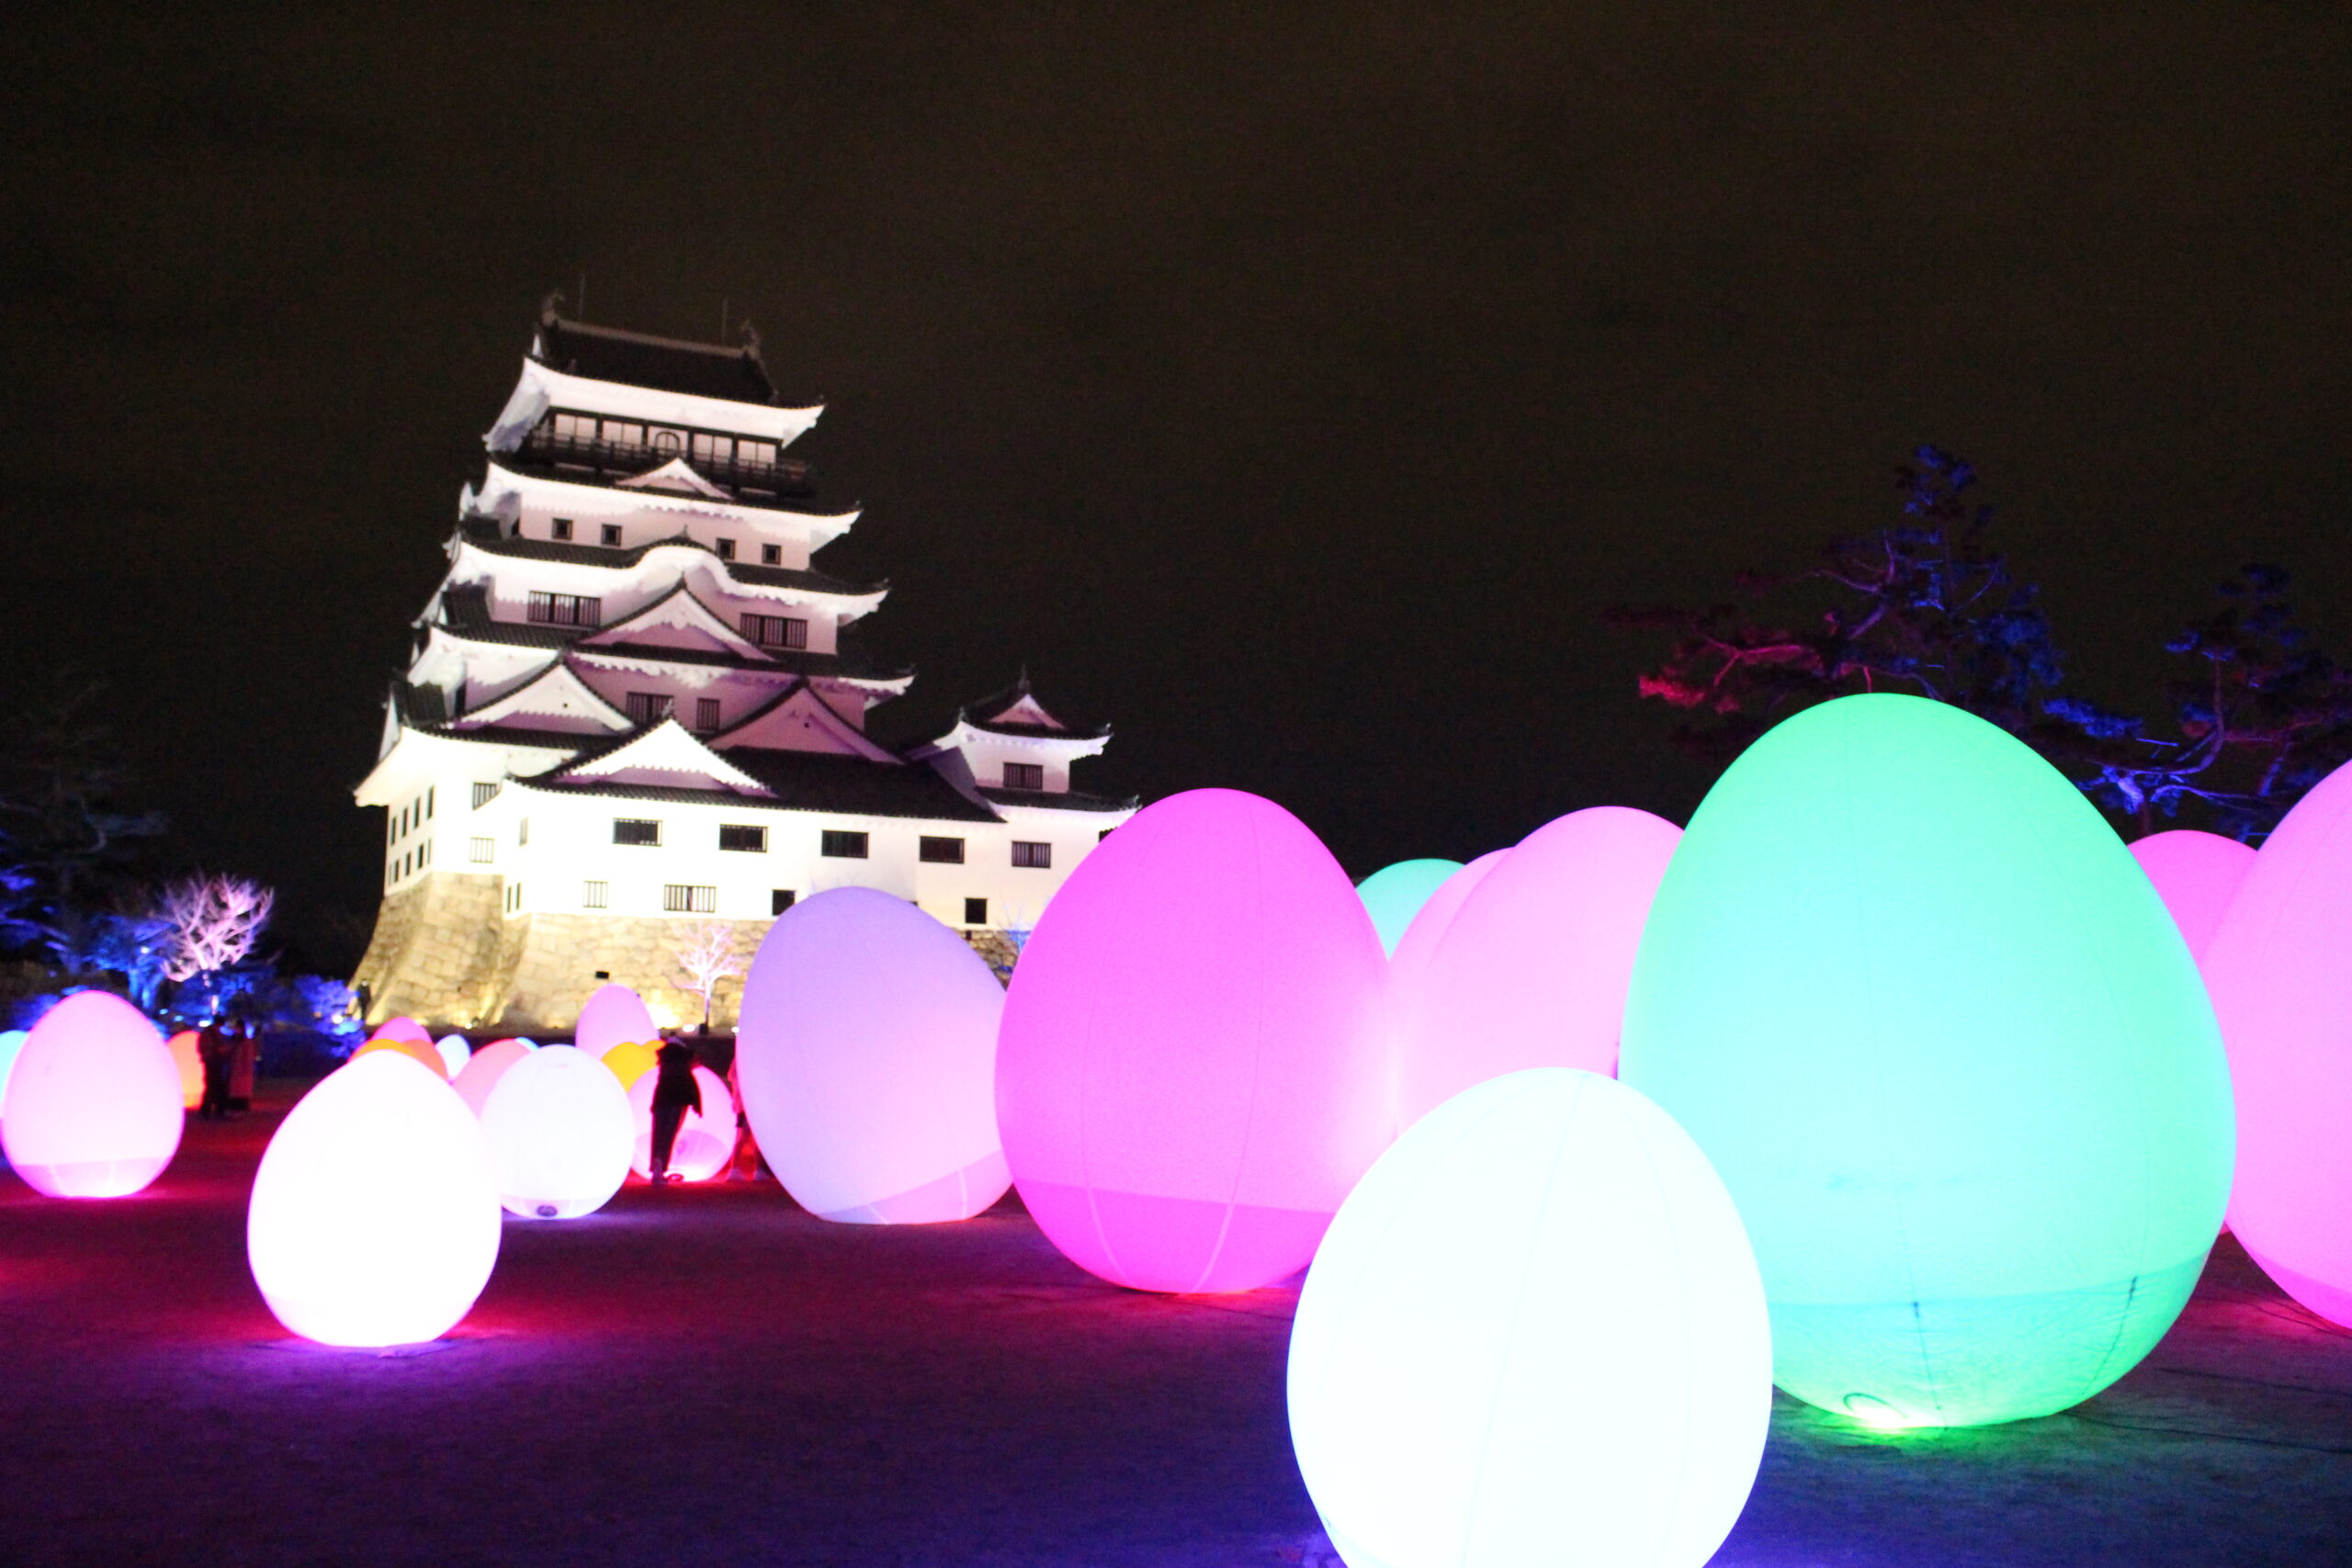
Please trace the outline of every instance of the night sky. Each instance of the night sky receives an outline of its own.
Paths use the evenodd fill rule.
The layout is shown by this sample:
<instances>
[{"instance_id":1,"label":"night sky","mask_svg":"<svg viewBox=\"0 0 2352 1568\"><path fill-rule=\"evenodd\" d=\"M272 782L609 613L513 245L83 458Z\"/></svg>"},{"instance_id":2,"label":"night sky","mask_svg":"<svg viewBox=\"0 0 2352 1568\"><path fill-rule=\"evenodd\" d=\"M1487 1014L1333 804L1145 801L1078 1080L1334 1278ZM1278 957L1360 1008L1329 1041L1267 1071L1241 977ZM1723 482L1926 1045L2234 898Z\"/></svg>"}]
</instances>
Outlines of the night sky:
<instances>
[{"instance_id":1,"label":"night sky","mask_svg":"<svg viewBox=\"0 0 2352 1568\"><path fill-rule=\"evenodd\" d=\"M1922 440L1971 456L2090 694L2143 706L2166 670L2160 642L2245 560L2288 564L2310 621L2351 653L2352 13L2335 4L1756 6L1581 5L911 7L907 6L257 8L236 17L17 6L0 51L11 130L0 147L7 669L17 688L65 658L106 675L177 858L263 877L285 891L282 934L326 966L356 961L379 890L380 815L351 805L485 430L511 388L543 293L586 281L589 320L697 338L748 315L786 398L831 405L807 440L826 498L869 509L820 565L896 585L865 645L921 672L898 735L1029 668L1049 705L1118 731L1080 785L1155 795L1207 784L1261 791L1301 814L1356 875L1411 854L1471 857L1578 806L1622 801L1684 818L1707 782L1633 691L1656 646L1600 624L1612 603L1718 598L1731 572L1889 519L1893 465Z\"/></svg>"}]
</instances>

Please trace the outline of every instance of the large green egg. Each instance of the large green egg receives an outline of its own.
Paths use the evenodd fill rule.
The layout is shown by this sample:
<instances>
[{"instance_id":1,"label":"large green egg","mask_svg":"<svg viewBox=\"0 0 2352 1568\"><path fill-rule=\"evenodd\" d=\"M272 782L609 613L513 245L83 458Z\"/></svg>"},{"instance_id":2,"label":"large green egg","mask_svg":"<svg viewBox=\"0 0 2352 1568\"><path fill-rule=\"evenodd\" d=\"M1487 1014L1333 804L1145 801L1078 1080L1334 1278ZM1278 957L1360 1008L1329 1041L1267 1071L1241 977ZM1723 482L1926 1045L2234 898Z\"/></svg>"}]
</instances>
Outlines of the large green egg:
<instances>
[{"instance_id":1,"label":"large green egg","mask_svg":"<svg viewBox=\"0 0 2352 1568\"><path fill-rule=\"evenodd\" d=\"M2010 735L1956 708L1913 697L1869 694L1809 708L1766 734L1730 768L1700 807L1668 869L1645 927L1625 1015L1620 1074L1688 1128L1724 1179L1752 1237L1770 1306L1776 1382L1808 1402L1885 1427L1974 1425L2052 1414L2098 1393L2152 1349L2187 1301L2223 1214L2234 1156L2230 1083L2214 1017L2185 942L2122 843L2066 779Z\"/></svg>"}]
</instances>

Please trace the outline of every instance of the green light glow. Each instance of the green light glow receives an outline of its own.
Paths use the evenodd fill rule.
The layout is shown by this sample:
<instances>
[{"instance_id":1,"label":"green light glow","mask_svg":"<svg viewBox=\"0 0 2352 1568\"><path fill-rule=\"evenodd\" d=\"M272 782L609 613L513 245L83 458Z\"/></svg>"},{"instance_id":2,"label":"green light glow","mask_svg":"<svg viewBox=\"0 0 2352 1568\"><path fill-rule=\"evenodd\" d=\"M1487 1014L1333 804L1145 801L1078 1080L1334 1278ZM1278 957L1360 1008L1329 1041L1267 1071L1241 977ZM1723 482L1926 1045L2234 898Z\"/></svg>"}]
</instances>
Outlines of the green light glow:
<instances>
[{"instance_id":1,"label":"green light glow","mask_svg":"<svg viewBox=\"0 0 2352 1568\"><path fill-rule=\"evenodd\" d=\"M1357 893L1372 919L1385 953L1393 955L1402 936L1424 904L1448 878L1464 868L1461 863L1442 859L1419 859L1393 863L1371 874L1357 886Z\"/></svg>"},{"instance_id":2,"label":"green light glow","mask_svg":"<svg viewBox=\"0 0 2352 1568\"><path fill-rule=\"evenodd\" d=\"M1776 1382L1799 1398L1879 1427L1969 1426L2050 1414L2096 1393L2146 1355L2186 1302L2222 1215L2234 1153L2229 1082L2214 1019L2185 942L2122 843L2073 786L2017 739L1961 710L1912 697L1847 698L1798 714L1758 741L1726 773L1695 815L1653 904L1629 993L1620 1074L1687 1127L1724 1177L1753 1239L1772 1312Z\"/></svg>"}]
</instances>

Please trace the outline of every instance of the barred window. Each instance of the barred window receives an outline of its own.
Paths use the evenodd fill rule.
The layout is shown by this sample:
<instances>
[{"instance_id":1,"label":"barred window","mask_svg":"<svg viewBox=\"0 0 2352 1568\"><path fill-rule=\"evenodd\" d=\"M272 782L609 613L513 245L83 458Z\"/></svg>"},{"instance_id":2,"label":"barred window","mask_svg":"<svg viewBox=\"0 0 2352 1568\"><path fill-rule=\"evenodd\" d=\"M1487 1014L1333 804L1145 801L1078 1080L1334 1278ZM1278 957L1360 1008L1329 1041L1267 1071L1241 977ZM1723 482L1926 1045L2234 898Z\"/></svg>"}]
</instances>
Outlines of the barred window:
<instances>
[{"instance_id":1,"label":"barred window","mask_svg":"<svg viewBox=\"0 0 2352 1568\"><path fill-rule=\"evenodd\" d=\"M1012 846L1012 864L1016 867L1039 868L1051 868L1051 844L1047 842L1015 840Z\"/></svg>"},{"instance_id":2,"label":"barred window","mask_svg":"<svg viewBox=\"0 0 2352 1568\"><path fill-rule=\"evenodd\" d=\"M472 837L469 840L469 860L476 863L489 863L495 861L495 839L488 837Z\"/></svg>"},{"instance_id":3,"label":"barred window","mask_svg":"<svg viewBox=\"0 0 2352 1568\"><path fill-rule=\"evenodd\" d=\"M539 592L528 593L526 615L529 622L552 625L594 626L601 622L601 598Z\"/></svg>"},{"instance_id":4,"label":"barred window","mask_svg":"<svg viewBox=\"0 0 2352 1568\"><path fill-rule=\"evenodd\" d=\"M806 619L751 614L741 616L741 630L746 638L762 647L805 649L808 642L808 623Z\"/></svg>"},{"instance_id":5,"label":"barred window","mask_svg":"<svg viewBox=\"0 0 2352 1568\"><path fill-rule=\"evenodd\" d=\"M521 819L518 824L518 847L527 847L529 840L529 819L526 818Z\"/></svg>"},{"instance_id":6,"label":"barred window","mask_svg":"<svg viewBox=\"0 0 2352 1568\"><path fill-rule=\"evenodd\" d=\"M761 563L766 566L779 566L782 560L782 550L780 545L771 544L763 544L761 547Z\"/></svg>"},{"instance_id":7,"label":"barred window","mask_svg":"<svg viewBox=\"0 0 2352 1568\"><path fill-rule=\"evenodd\" d=\"M764 826L721 824L718 830L718 848L722 851L764 852L767 848L767 829Z\"/></svg>"},{"instance_id":8,"label":"barred window","mask_svg":"<svg viewBox=\"0 0 2352 1568\"><path fill-rule=\"evenodd\" d=\"M1042 764L1030 764L1008 762L1003 765L1003 788L1040 791L1045 787L1044 768Z\"/></svg>"},{"instance_id":9,"label":"barred window","mask_svg":"<svg viewBox=\"0 0 2352 1568\"><path fill-rule=\"evenodd\" d=\"M658 820L630 819L615 818L613 825L613 842L616 845L660 847L662 841L662 823Z\"/></svg>"},{"instance_id":10,"label":"barred window","mask_svg":"<svg viewBox=\"0 0 2352 1568\"><path fill-rule=\"evenodd\" d=\"M622 528L616 525L603 525L600 530L600 543L606 547L620 547L623 542Z\"/></svg>"},{"instance_id":11,"label":"barred window","mask_svg":"<svg viewBox=\"0 0 2352 1568\"><path fill-rule=\"evenodd\" d=\"M471 786L471 799L473 808L478 809L498 795L502 787L501 784L476 782Z\"/></svg>"},{"instance_id":12,"label":"barred window","mask_svg":"<svg viewBox=\"0 0 2352 1568\"><path fill-rule=\"evenodd\" d=\"M708 733L719 729L721 722L721 703L718 698L696 698L695 717L695 728L697 731Z\"/></svg>"},{"instance_id":13,"label":"barred window","mask_svg":"<svg viewBox=\"0 0 2352 1568\"><path fill-rule=\"evenodd\" d=\"M664 912L712 913L716 908L716 886L687 885L664 885Z\"/></svg>"},{"instance_id":14,"label":"barred window","mask_svg":"<svg viewBox=\"0 0 2352 1568\"><path fill-rule=\"evenodd\" d=\"M510 886L506 892L505 906L507 912L519 912L523 897L523 886L517 883Z\"/></svg>"},{"instance_id":15,"label":"barred window","mask_svg":"<svg viewBox=\"0 0 2352 1568\"><path fill-rule=\"evenodd\" d=\"M670 714L674 699L667 694L653 693L630 692L625 695L625 709L630 720L637 725L650 725L659 722Z\"/></svg>"},{"instance_id":16,"label":"barred window","mask_svg":"<svg viewBox=\"0 0 2352 1568\"><path fill-rule=\"evenodd\" d=\"M965 897L964 902L964 924L975 926L985 926L988 922L988 899L984 897Z\"/></svg>"},{"instance_id":17,"label":"barred window","mask_svg":"<svg viewBox=\"0 0 2352 1568\"><path fill-rule=\"evenodd\" d=\"M736 558L736 543L734 539L722 537L716 541L718 557L724 561L733 561Z\"/></svg>"},{"instance_id":18,"label":"barred window","mask_svg":"<svg viewBox=\"0 0 2352 1568\"><path fill-rule=\"evenodd\" d=\"M582 882L582 904L584 908L600 909L608 908L609 895L609 886L607 882L599 880L587 880Z\"/></svg>"},{"instance_id":19,"label":"barred window","mask_svg":"<svg viewBox=\"0 0 2352 1568\"><path fill-rule=\"evenodd\" d=\"M956 837L923 835L919 840L919 857L924 863L962 864L965 860L965 840Z\"/></svg>"},{"instance_id":20,"label":"barred window","mask_svg":"<svg viewBox=\"0 0 2352 1568\"><path fill-rule=\"evenodd\" d=\"M572 519L565 518L553 518L550 524L551 537L558 542L568 542L573 538L574 523Z\"/></svg>"},{"instance_id":21,"label":"barred window","mask_svg":"<svg viewBox=\"0 0 2352 1568\"><path fill-rule=\"evenodd\" d=\"M780 916L794 906L797 895L795 890L789 889L772 889L771 916Z\"/></svg>"},{"instance_id":22,"label":"barred window","mask_svg":"<svg viewBox=\"0 0 2352 1568\"><path fill-rule=\"evenodd\" d=\"M826 857L868 859L869 837L865 832L826 829L820 833L820 854Z\"/></svg>"}]
</instances>

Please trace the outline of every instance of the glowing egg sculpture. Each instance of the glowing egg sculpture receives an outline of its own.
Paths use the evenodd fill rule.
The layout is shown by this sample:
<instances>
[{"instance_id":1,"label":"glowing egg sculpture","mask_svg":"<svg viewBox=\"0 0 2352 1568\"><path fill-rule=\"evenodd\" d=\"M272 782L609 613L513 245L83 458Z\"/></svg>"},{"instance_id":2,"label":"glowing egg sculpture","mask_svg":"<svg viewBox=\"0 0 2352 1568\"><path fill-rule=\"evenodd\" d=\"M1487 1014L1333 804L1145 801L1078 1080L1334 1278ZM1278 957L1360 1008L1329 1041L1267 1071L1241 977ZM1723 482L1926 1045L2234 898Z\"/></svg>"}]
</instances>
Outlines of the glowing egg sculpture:
<instances>
[{"instance_id":1,"label":"glowing egg sculpture","mask_svg":"<svg viewBox=\"0 0 2352 1568\"><path fill-rule=\"evenodd\" d=\"M700 1093L702 1110L687 1110L673 1145L668 1170L688 1183L709 1180L727 1168L736 1147L738 1128L732 1097L724 1079L706 1067L696 1066L693 1073ZM633 1138L631 1167L641 1178L650 1176L651 1139L651 1101L659 1075L647 1072L626 1092L632 1114Z\"/></svg>"},{"instance_id":2,"label":"glowing egg sculpture","mask_svg":"<svg viewBox=\"0 0 2352 1568\"><path fill-rule=\"evenodd\" d=\"M2205 973L2228 1049L2240 1125L2230 1226L2257 1264L2301 1304L2338 1325L2352 1326L2352 768L2339 768L2307 794L2265 840L2205 954Z\"/></svg>"},{"instance_id":3,"label":"glowing egg sculpture","mask_svg":"<svg viewBox=\"0 0 2352 1568\"><path fill-rule=\"evenodd\" d=\"M1570 1066L1606 1074L1614 1073L1627 985L1649 903L1681 834L1670 822L1641 810L1603 806L1570 813L1534 831L1466 893L1415 972L1393 984L1400 1123L1406 1125L1467 1087L1507 1072L1535 1066Z\"/></svg>"},{"instance_id":4,"label":"glowing egg sculpture","mask_svg":"<svg viewBox=\"0 0 2352 1568\"><path fill-rule=\"evenodd\" d=\"M471 1046L463 1035L452 1033L444 1037L435 1044L435 1049L442 1063L446 1077L453 1080L461 1070L471 1055Z\"/></svg>"},{"instance_id":5,"label":"glowing egg sculpture","mask_svg":"<svg viewBox=\"0 0 2352 1568\"><path fill-rule=\"evenodd\" d=\"M393 1051L357 1056L320 1082L295 1105L271 1139L254 1178L247 1215L250 1271L272 1313L290 1332L327 1346L373 1348L435 1340L464 1318L490 1278L500 1247L501 1211L490 1155L480 1126L449 1088L413 1058Z\"/></svg>"},{"instance_id":6,"label":"glowing egg sculpture","mask_svg":"<svg viewBox=\"0 0 2352 1568\"><path fill-rule=\"evenodd\" d=\"M2049 1415L2096 1393L2134 1365L2171 1325L2196 1281L2222 1217L2233 1152L2230 1084L2205 989L2172 919L2120 840L2073 784L2007 733L1955 707L1905 695L1849 696L1797 714L1751 745L1708 794L1678 849L1652 906L1627 1001L1622 1077L1675 1117L1710 1157L1744 1216L1771 1307L1776 1380L1792 1395L1881 1427L1966 1426Z\"/></svg>"},{"instance_id":7,"label":"glowing egg sculpture","mask_svg":"<svg viewBox=\"0 0 2352 1568\"><path fill-rule=\"evenodd\" d=\"M611 983L599 987L582 1007L574 1030L574 1047L599 1058L615 1045L627 1042L656 1041L660 1032L642 999L629 987Z\"/></svg>"},{"instance_id":8,"label":"glowing egg sculpture","mask_svg":"<svg viewBox=\"0 0 2352 1568\"><path fill-rule=\"evenodd\" d=\"M179 1077L184 1110L196 1110L201 1107L205 1089L204 1070L199 1046L199 1032L192 1030L182 1030L170 1036L166 1043L174 1057Z\"/></svg>"},{"instance_id":9,"label":"glowing egg sculpture","mask_svg":"<svg viewBox=\"0 0 2352 1568\"><path fill-rule=\"evenodd\" d=\"M353 1053L353 1059L370 1054L389 1052L406 1055L446 1081L448 1076L445 1060L435 1046L428 1041L422 1043L380 1035L368 1041Z\"/></svg>"},{"instance_id":10,"label":"glowing egg sculpture","mask_svg":"<svg viewBox=\"0 0 2352 1568\"><path fill-rule=\"evenodd\" d=\"M371 1031L371 1039L402 1042L431 1048L434 1043L428 1031L415 1020L403 1016L395 1016Z\"/></svg>"},{"instance_id":11,"label":"glowing egg sculpture","mask_svg":"<svg viewBox=\"0 0 2352 1568\"><path fill-rule=\"evenodd\" d=\"M1463 869L1461 863L1442 859L1419 859L1396 863L1374 873L1357 886L1357 894L1372 919L1385 953L1393 954L1399 941L1423 905L1453 874Z\"/></svg>"},{"instance_id":12,"label":"glowing egg sculpture","mask_svg":"<svg viewBox=\"0 0 2352 1568\"><path fill-rule=\"evenodd\" d=\"M1009 988L999 1047L996 1100L1005 1154L1025 1206L1051 1241L1074 1262L1119 1285L1167 1292L1240 1292L1281 1280L1306 1264L1340 1201L1386 1141L1388 1125L1376 1008L1383 963L1377 934L1343 872L1311 831L1278 805L1238 792L1203 789L1150 805L1082 861L1041 916Z\"/></svg>"},{"instance_id":13,"label":"glowing egg sculpture","mask_svg":"<svg viewBox=\"0 0 2352 1568\"><path fill-rule=\"evenodd\" d=\"M2180 829L2157 833L2133 841L2129 850L2162 898L2194 956L2201 963L2226 910L2256 858L2256 851L2235 840L2199 830Z\"/></svg>"},{"instance_id":14,"label":"glowing egg sculpture","mask_svg":"<svg viewBox=\"0 0 2352 1568\"><path fill-rule=\"evenodd\" d=\"M639 1042L626 1042L615 1045L602 1055L601 1061L625 1089L633 1087L638 1077L657 1066L656 1046Z\"/></svg>"},{"instance_id":15,"label":"glowing egg sculpture","mask_svg":"<svg viewBox=\"0 0 2352 1568\"><path fill-rule=\"evenodd\" d=\"M776 1176L797 1202L820 1218L858 1223L916 1224L965 1219L994 1204L1010 1182L996 1125L994 1065L1004 991L985 962L954 931L905 900L868 888L846 887L820 893L786 910L767 933L747 977L738 1028L737 1068L747 1120Z\"/></svg>"},{"instance_id":16,"label":"glowing egg sculpture","mask_svg":"<svg viewBox=\"0 0 2352 1568\"><path fill-rule=\"evenodd\" d=\"M1771 1404L1771 1338L1758 1268L1731 1198L1695 1143L1652 1102L1609 1077L1571 1069L1539 1068L1489 1079L1430 1112L1383 1155L1339 1210L1301 1291L1289 1345L1288 1397L1292 1439L1306 1484L1333 1543L1351 1568L1514 1568L1537 1562L1698 1567L1721 1545L1740 1514L1759 1466Z\"/></svg>"},{"instance_id":17,"label":"glowing egg sculpture","mask_svg":"<svg viewBox=\"0 0 2352 1568\"><path fill-rule=\"evenodd\" d=\"M178 1066L162 1033L132 1004L109 993L85 990L66 997L44 1013L26 1035L0 1100L0 1139L11 1167L33 1189L52 1197L105 1198L130 1195L145 1188L168 1166L179 1145L186 1117Z\"/></svg>"},{"instance_id":18,"label":"glowing egg sculpture","mask_svg":"<svg viewBox=\"0 0 2352 1568\"><path fill-rule=\"evenodd\" d=\"M491 1043L473 1053L451 1084L464 1103L479 1118L498 1078L515 1064L535 1053L521 1041L507 1040Z\"/></svg>"},{"instance_id":19,"label":"glowing egg sculpture","mask_svg":"<svg viewBox=\"0 0 2352 1568\"><path fill-rule=\"evenodd\" d=\"M27 1036L27 1032L19 1030L0 1031L0 1104L5 1104L6 1088L18 1054Z\"/></svg>"},{"instance_id":20,"label":"glowing egg sculpture","mask_svg":"<svg viewBox=\"0 0 2352 1568\"><path fill-rule=\"evenodd\" d=\"M558 1046L526 1054L497 1077L479 1114L480 1124L490 1151L501 1201L508 1212L527 1219L573 1218L603 1207L625 1182L630 1168L635 1125L628 1096L601 1062L572 1048Z\"/></svg>"}]
</instances>

